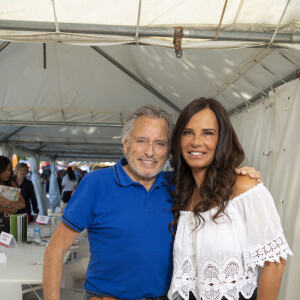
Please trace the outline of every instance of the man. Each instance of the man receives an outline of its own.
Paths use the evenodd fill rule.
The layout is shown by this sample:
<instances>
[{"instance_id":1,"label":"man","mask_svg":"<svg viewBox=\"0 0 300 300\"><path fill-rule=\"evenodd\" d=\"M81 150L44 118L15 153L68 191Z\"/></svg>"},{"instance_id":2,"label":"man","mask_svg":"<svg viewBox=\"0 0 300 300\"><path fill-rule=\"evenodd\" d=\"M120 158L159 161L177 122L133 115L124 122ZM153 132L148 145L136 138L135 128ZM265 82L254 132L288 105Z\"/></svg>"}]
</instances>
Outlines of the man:
<instances>
[{"instance_id":1,"label":"man","mask_svg":"<svg viewBox=\"0 0 300 300\"><path fill-rule=\"evenodd\" d=\"M122 159L112 168L92 172L84 178L78 187L66 208L60 224L54 233L46 250L44 260L44 300L55 300L60 299L60 286L62 274L62 263L64 255L80 231L87 228L90 245L91 256L86 276L86 299L110 298L129 299L163 299L167 293L171 279L172 263L172 244L173 238L169 231L168 226L172 219L171 207L173 202L170 193L171 185L170 180L171 172L160 172L168 158L171 133L173 125L170 115L161 109L151 106L145 106L134 112L128 119L123 129L122 140L126 159Z\"/></svg>"}]
</instances>

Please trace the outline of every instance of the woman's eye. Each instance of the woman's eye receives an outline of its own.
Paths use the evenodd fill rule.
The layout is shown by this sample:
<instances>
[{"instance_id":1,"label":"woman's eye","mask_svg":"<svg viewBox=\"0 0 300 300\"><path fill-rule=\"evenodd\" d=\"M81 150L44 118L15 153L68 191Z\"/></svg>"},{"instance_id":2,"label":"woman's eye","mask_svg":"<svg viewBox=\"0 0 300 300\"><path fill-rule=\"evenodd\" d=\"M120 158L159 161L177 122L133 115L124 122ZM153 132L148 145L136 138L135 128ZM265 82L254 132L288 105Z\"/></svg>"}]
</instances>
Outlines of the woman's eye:
<instances>
[{"instance_id":1,"label":"woman's eye","mask_svg":"<svg viewBox=\"0 0 300 300\"><path fill-rule=\"evenodd\" d=\"M208 131L204 132L204 135L211 135L215 134L211 131Z\"/></svg>"},{"instance_id":2,"label":"woman's eye","mask_svg":"<svg viewBox=\"0 0 300 300\"><path fill-rule=\"evenodd\" d=\"M183 133L183 135L189 135L193 133L189 130L185 130Z\"/></svg>"}]
</instances>

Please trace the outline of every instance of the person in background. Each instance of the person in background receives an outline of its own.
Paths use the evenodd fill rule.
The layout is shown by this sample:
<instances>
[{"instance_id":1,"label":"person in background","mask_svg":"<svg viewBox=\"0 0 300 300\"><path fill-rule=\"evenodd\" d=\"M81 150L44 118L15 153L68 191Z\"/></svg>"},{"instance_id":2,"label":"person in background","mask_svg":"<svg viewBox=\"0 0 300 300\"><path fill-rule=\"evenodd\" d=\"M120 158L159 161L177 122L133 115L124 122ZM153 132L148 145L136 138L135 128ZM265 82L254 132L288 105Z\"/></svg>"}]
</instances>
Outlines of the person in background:
<instances>
[{"instance_id":1,"label":"person in background","mask_svg":"<svg viewBox=\"0 0 300 300\"><path fill-rule=\"evenodd\" d=\"M24 163L20 163L16 165L15 170L15 176L11 177L16 184L21 190L21 195L23 196L25 203L25 208L18 210L17 213L24 213L28 214L28 221L29 223L32 219L35 223L39 210L35 193L33 185L31 181L26 178L27 173L28 174L29 170L28 166ZM31 213L33 211L34 215L32 217Z\"/></svg>"},{"instance_id":2,"label":"person in background","mask_svg":"<svg viewBox=\"0 0 300 300\"><path fill-rule=\"evenodd\" d=\"M72 167L68 167L66 173L66 174L63 178L62 182L62 186L63 190L62 189L63 195L63 201L64 203L68 203L71 197L72 193L76 188L78 183L77 183L75 175L72 169Z\"/></svg>"},{"instance_id":3,"label":"person in background","mask_svg":"<svg viewBox=\"0 0 300 300\"><path fill-rule=\"evenodd\" d=\"M173 256L173 276L168 299L177 299L180 295L183 299L212 300L230 299L241 300L249 299L266 300L277 300L287 257L292 253L285 239L278 214L271 195L264 185L249 177L237 175L235 170L244 160L244 152L225 109L217 100L201 98L193 101L185 107L179 116L172 136L171 155L171 164L174 168L173 179L175 186L173 211L174 219L170 225L176 231Z\"/></svg>"},{"instance_id":4,"label":"person in background","mask_svg":"<svg viewBox=\"0 0 300 300\"><path fill-rule=\"evenodd\" d=\"M16 183L12 180L12 165L10 161L7 157L3 156L0 156L0 185L8 186L13 187L17 187ZM25 206L25 202L21 194L20 195L18 201L11 201L4 197L0 196L0 213L5 213L14 214L20 209L24 208Z\"/></svg>"}]
</instances>

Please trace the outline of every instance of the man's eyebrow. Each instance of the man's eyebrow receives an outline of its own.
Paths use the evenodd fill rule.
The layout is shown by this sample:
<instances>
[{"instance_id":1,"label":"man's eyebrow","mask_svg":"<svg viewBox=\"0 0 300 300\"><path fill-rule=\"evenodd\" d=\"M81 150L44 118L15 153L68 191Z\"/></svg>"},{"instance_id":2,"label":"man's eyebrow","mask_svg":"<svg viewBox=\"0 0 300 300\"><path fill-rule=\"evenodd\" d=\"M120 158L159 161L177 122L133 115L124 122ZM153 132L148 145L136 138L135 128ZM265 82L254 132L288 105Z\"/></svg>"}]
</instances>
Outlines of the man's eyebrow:
<instances>
[{"instance_id":1,"label":"man's eyebrow","mask_svg":"<svg viewBox=\"0 0 300 300\"><path fill-rule=\"evenodd\" d=\"M143 136L134 136L134 139L143 139L148 140L148 138ZM158 142L156 141L164 142L168 142L168 140L166 139L157 139L153 141Z\"/></svg>"}]
</instances>

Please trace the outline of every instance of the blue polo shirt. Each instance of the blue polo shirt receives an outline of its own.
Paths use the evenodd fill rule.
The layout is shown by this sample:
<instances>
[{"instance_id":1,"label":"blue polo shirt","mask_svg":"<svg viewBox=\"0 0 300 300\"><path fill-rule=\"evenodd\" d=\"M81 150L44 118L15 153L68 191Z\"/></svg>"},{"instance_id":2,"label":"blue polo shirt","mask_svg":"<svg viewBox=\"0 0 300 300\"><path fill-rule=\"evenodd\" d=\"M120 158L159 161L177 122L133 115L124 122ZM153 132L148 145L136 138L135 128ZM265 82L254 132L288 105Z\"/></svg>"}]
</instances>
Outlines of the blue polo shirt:
<instances>
[{"instance_id":1,"label":"blue polo shirt","mask_svg":"<svg viewBox=\"0 0 300 300\"><path fill-rule=\"evenodd\" d=\"M173 239L168 229L169 224L173 218L171 211L173 200L170 195L171 181L171 172L161 172L157 177L155 182L148 192L143 185L133 181L127 174L122 166L128 163L125 159L121 159L114 167L95 171L84 177L68 204L62 218L65 223L80 232L87 227L90 246L91 258L88 266L85 286L86 290L125 299L139 299L166 295L169 288L172 274L172 255Z\"/></svg>"}]
</instances>

